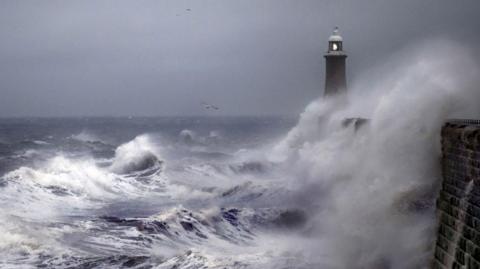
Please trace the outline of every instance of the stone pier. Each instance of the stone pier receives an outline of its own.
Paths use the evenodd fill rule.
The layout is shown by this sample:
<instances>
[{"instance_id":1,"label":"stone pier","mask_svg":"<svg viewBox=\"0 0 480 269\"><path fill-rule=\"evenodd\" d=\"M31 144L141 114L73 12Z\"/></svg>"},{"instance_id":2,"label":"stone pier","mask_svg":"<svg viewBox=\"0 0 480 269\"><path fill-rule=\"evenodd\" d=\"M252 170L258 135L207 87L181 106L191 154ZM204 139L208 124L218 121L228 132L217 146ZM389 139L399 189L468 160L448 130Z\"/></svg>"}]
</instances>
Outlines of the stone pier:
<instances>
[{"instance_id":1,"label":"stone pier","mask_svg":"<svg viewBox=\"0 0 480 269\"><path fill-rule=\"evenodd\" d=\"M437 202L437 216L439 223L432 268L439 269L453 268L480 269L480 120L450 120L442 127L442 166L443 182Z\"/></svg>"}]
</instances>

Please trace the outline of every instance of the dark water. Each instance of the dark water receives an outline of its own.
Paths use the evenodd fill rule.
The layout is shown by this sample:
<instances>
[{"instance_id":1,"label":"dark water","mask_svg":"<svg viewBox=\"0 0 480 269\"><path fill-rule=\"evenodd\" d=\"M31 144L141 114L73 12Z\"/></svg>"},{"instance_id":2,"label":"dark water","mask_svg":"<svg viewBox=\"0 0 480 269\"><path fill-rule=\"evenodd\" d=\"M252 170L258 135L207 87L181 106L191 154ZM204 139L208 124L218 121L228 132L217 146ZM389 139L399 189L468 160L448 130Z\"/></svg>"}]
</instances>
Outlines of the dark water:
<instances>
[{"instance_id":1,"label":"dark water","mask_svg":"<svg viewBox=\"0 0 480 269\"><path fill-rule=\"evenodd\" d=\"M303 212L282 204L283 197L289 191L279 183L284 174L265 158L265 151L287 132L296 123L294 118L239 118L112 118L0 119L0 240L1 268L277 268L277 264L288 265L291 258L265 247L265 237L271 237L273 232L294 229L306 222ZM299 263L288 268L304 268Z\"/></svg>"},{"instance_id":2,"label":"dark water","mask_svg":"<svg viewBox=\"0 0 480 269\"><path fill-rule=\"evenodd\" d=\"M53 118L52 119L36 118L0 119L0 162L0 172L4 173L22 164L28 163L28 156L17 156L30 150L52 151L56 152L60 151L70 154L90 154L96 157L113 158L115 147L132 140L139 135L148 134L160 138L166 144L171 145L180 142L190 142L181 133L187 134L191 132L193 136L190 146L202 146L221 151L231 152L243 148L252 148L263 145L284 134L295 122L293 118L281 118L267 117L263 118L241 117L211 118L191 118L167 117L165 118Z\"/></svg>"}]
</instances>

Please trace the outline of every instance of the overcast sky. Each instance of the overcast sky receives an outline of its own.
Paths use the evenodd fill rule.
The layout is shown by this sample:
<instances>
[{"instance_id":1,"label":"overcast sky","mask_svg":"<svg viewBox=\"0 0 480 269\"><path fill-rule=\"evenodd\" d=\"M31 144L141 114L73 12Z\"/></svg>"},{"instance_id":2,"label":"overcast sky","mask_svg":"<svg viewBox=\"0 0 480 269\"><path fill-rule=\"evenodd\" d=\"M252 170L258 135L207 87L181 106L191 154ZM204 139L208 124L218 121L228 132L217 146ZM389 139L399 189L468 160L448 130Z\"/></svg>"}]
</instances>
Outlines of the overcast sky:
<instances>
[{"instance_id":1,"label":"overcast sky","mask_svg":"<svg viewBox=\"0 0 480 269\"><path fill-rule=\"evenodd\" d=\"M474 0L335 0L214 0L90 1L35 1L1 0L0 8L0 116L144 116L189 115L248 115L297 114L311 101L322 94L324 82L324 58L328 38L334 26L339 26L345 41L344 47L348 54L347 71L350 81L364 69L373 66L404 46L427 38L438 37L460 40L478 52L480 41L480 0ZM218 105L222 109L216 113L205 111L199 103L203 101Z\"/></svg>"}]
</instances>

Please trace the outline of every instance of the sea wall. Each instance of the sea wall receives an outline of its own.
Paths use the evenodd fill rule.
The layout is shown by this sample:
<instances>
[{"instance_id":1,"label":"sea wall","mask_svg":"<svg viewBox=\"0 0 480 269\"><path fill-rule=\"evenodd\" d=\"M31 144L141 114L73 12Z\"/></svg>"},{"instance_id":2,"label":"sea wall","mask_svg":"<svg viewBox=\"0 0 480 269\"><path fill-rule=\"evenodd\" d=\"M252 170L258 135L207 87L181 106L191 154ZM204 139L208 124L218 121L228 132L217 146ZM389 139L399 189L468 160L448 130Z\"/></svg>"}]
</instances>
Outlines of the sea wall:
<instances>
[{"instance_id":1,"label":"sea wall","mask_svg":"<svg viewBox=\"0 0 480 269\"><path fill-rule=\"evenodd\" d=\"M480 120L450 120L442 127L442 168L443 180L437 203L437 216L439 223L432 268L438 269L453 268L471 268L480 269Z\"/></svg>"}]
</instances>

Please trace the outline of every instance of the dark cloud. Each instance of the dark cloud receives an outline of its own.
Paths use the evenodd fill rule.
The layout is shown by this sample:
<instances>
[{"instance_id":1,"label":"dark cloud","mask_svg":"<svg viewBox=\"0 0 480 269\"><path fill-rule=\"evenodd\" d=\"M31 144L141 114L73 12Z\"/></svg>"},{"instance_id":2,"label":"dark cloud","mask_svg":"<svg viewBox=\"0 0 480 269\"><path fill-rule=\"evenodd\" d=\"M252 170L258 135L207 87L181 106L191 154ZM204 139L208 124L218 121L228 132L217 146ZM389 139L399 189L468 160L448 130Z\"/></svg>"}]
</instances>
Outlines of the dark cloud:
<instances>
[{"instance_id":1,"label":"dark cloud","mask_svg":"<svg viewBox=\"0 0 480 269\"><path fill-rule=\"evenodd\" d=\"M340 26L345 39L345 47L349 54L348 73L351 80L364 69L379 63L392 53L408 44L430 38L458 39L477 52L480 44L480 2L476 0L452 1L444 0L411 0L399 1L375 0L357 1L286 0L120 1L0 1L0 116L139 115L206 115L200 103L204 101L217 104L222 110L216 114L291 114L300 112L310 100L323 93L323 54L326 49L326 40L334 26Z\"/></svg>"}]
</instances>

